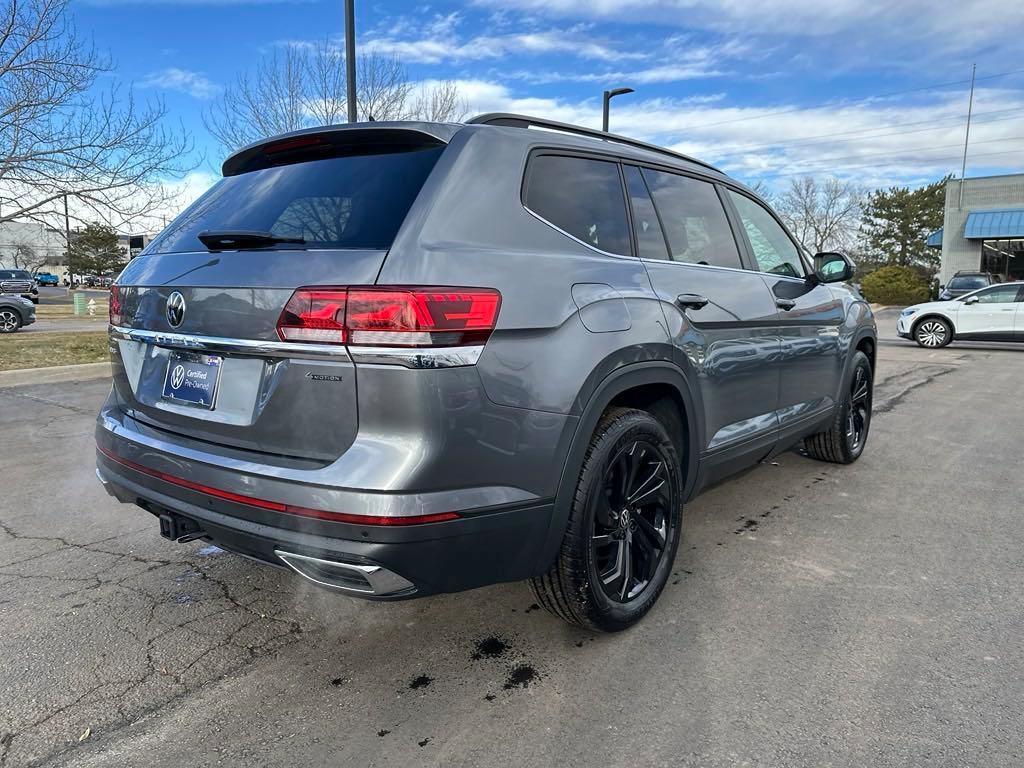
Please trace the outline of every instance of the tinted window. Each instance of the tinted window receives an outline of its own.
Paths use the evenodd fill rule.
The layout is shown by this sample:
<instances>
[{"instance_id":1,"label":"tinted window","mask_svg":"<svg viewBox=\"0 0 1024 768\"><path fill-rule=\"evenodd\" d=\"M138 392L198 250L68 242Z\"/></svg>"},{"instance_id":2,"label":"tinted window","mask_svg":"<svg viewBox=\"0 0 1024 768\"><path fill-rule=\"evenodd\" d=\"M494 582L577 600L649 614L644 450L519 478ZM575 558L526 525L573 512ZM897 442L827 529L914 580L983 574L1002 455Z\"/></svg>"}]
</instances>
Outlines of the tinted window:
<instances>
[{"instance_id":1,"label":"tinted window","mask_svg":"<svg viewBox=\"0 0 1024 768\"><path fill-rule=\"evenodd\" d=\"M979 276L962 276L952 278L946 288L957 290L974 290L989 285L989 280Z\"/></svg>"},{"instance_id":2,"label":"tinted window","mask_svg":"<svg viewBox=\"0 0 1024 768\"><path fill-rule=\"evenodd\" d=\"M794 277L804 277L805 273L797 247L770 213L762 206L750 198L730 190L729 193L736 207L752 248L759 270L763 272Z\"/></svg>"},{"instance_id":3,"label":"tinted window","mask_svg":"<svg viewBox=\"0 0 1024 768\"><path fill-rule=\"evenodd\" d=\"M624 169L633 218L633 222L638 249L638 254L641 258L665 260L669 258L667 246L657 214L644 181L638 168L633 166L625 166Z\"/></svg>"},{"instance_id":4,"label":"tinted window","mask_svg":"<svg viewBox=\"0 0 1024 768\"><path fill-rule=\"evenodd\" d=\"M529 171L525 202L529 209L563 231L598 249L617 254L630 255L631 251L624 196L617 163L574 157L541 155L533 158Z\"/></svg>"},{"instance_id":5,"label":"tinted window","mask_svg":"<svg viewBox=\"0 0 1024 768\"><path fill-rule=\"evenodd\" d=\"M26 270L0 270L0 279L16 280L32 280L31 276Z\"/></svg>"},{"instance_id":6,"label":"tinted window","mask_svg":"<svg viewBox=\"0 0 1024 768\"><path fill-rule=\"evenodd\" d=\"M738 249L721 202L713 185L702 181L666 172L644 169L643 174L646 179L662 222L670 251L670 256L673 260L688 263L740 268L741 264Z\"/></svg>"},{"instance_id":7,"label":"tinted window","mask_svg":"<svg viewBox=\"0 0 1024 768\"><path fill-rule=\"evenodd\" d=\"M978 298L979 303L1011 303L1016 302L1019 286L1015 285L1002 285L972 294Z\"/></svg>"},{"instance_id":8,"label":"tinted window","mask_svg":"<svg viewBox=\"0 0 1024 768\"><path fill-rule=\"evenodd\" d=\"M381 249L388 248L443 148L432 148L426 150L329 158L267 168L224 178L173 222L149 247L149 253L207 250L195 236L206 230L251 230L304 239L306 248L340 248Z\"/></svg>"}]
</instances>

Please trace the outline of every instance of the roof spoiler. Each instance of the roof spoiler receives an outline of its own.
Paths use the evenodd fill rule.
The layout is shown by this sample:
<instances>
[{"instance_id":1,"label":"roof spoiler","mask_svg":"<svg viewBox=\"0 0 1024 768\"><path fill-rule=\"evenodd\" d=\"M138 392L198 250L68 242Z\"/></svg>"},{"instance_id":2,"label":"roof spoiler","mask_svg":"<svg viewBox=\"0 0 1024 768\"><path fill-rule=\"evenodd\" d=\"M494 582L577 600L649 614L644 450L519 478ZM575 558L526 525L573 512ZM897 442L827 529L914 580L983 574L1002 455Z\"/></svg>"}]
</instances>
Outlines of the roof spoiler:
<instances>
[{"instance_id":1,"label":"roof spoiler","mask_svg":"<svg viewBox=\"0 0 1024 768\"><path fill-rule=\"evenodd\" d=\"M265 139L240 149L228 157L222 165L223 176L232 176L257 170L311 160L332 157L412 151L447 145L457 126L443 124L376 122L322 127L293 132Z\"/></svg>"}]
</instances>

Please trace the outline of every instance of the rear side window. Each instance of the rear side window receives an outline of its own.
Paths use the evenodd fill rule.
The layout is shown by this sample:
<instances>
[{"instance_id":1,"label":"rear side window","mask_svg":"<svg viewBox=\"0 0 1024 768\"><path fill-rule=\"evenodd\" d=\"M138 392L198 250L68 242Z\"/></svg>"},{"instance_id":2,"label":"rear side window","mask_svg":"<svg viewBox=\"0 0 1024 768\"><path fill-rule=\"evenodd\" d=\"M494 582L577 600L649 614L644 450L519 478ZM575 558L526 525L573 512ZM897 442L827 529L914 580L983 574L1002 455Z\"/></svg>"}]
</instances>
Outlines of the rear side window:
<instances>
[{"instance_id":1,"label":"rear side window","mask_svg":"<svg viewBox=\"0 0 1024 768\"><path fill-rule=\"evenodd\" d=\"M162 253L207 250L196 236L206 230L246 230L305 240L305 244L288 248L385 249L389 247L426 179L445 147L381 154L364 154L313 160L257 170L224 178L173 222L149 247L148 253Z\"/></svg>"},{"instance_id":2,"label":"rear side window","mask_svg":"<svg viewBox=\"0 0 1024 768\"><path fill-rule=\"evenodd\" d=\"M664 260L669 258L667 246L657 214L646 185L638 167L625 165L624 170L629 198L633 216L633 221L639 256L646 259Z\"/></svg>"},{"instance_id":3,"label":"rear side window","mask_svg":"<svg viewBox=\"0 0 1024 768\"><path fill-rule=\"evenodd\" d=\"M617 163L579 157L540 155L533 158L529 169L525 199L526 207L556 227L587 244L606 252L630 256L631 251L625 202Z\"/></svg>"},{"instance_id":4,"label":"rear side window","mask_svg":"<svg viewBox=\"0 0 1024 768\"><path fill-rule=\"evenodd\" d=\"M738 249L723 206L713 185L707 182L667 172L644 169L643 174L648 184L664 228L672 260L686 263L736 268L742 267Z\"/></svg>"}]
</instances>

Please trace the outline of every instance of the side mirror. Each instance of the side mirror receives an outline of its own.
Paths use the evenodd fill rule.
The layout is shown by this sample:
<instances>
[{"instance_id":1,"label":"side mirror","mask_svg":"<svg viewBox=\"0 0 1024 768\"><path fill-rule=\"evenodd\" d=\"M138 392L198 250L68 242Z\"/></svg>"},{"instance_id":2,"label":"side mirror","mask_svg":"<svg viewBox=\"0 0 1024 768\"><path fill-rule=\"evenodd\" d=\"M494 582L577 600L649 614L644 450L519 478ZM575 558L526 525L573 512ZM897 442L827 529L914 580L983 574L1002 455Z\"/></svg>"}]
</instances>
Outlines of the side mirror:
<instances>
[{"instance_id":1,"label":"side mirror","mask_svg":"<svg viewBox=\"0 0 1024 768\"><path fill-rule=\"evenodd\" d=\"M977 304L980 300L978 296L971 296L967 298L962 302L966 305L970 305Z\"/></svg>"},{"instance_id":2,"label":"side mirror","mask_svg":"<svg viewBox=\"0 0 1024 768\"><path fill-rule=\"evenodd\" d=\"M814 274L820 282L825 283L845 282L851 279L855 272L855 264L845 255L838 252L824 252L814 255Z\"/></svg>"},{"instance_id":3,"label":"side mirror","mask_svg":"<svg viewBox=\"0 0 1024 768\"><path fill-rule=\"evenodd\" d=\"M939 290L941 291L945 290L946 287L945 284L940 284L939 286Z\"/></svg>"}]
</instances>

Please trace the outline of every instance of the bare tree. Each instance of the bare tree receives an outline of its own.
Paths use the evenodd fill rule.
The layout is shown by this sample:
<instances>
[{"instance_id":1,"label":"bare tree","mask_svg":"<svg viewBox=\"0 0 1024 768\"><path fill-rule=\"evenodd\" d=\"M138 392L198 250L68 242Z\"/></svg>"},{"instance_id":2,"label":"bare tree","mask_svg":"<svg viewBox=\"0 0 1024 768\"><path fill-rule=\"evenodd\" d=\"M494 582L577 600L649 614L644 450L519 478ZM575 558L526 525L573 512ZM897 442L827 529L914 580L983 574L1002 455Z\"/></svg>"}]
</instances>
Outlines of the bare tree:
<instances>
[{"instance_id":1,"label":"bare tree","mask_svg":"<svg viewBox=\"0 0 1024 768\"><path fill-rule=\"evenodd\" d=\"M241 73L213 107L204 114L204 125L227 152L269 136L314 126L345 122L347 111L344 53L329 40L311 45L293 45L275 51L257 63L253 73ZM466 109L453 82L441 81L418 88L410 79L405 68L397 58L371 53L360 55L357 65L357 115L360 120L390 120L423 119L438 121L454 120L464 116Z\"/></svg>"},{"instance_id":2,"label":"bare tree","mask_svg":"<svg viewBox=\"0 0 1024 768\"><path fill-rule=\"evenodd\" d=\"M864 197L864 192L854 184L829 177L821 183L809 175L791 181L789 188L778 196L774 203L777 212L793 233L811 253L848 249L855 243L859 227Z\"/></svg>"},{"instance_id":3,"label":"bare tree","mask_svg":"<svg viewBox=\"0 0 1024 768\"><path fill-rule=\"evenodd\" d=\"M63 214L65 194L71 199L70 211L73 218L99 218L117 227L148 215L170 203L175 195L160 182L188 171L182 160L192 151L184 132L164 128L166 110L162 103L138 104L133 95L114 86L104 92L99 89L98 78L112 70L110 62L78 37L66 14L69 0L9 0L0 18L0 223L14 219L52 222Z\"/></svg>"},{"instance_id":4,"label":"bare tree","mask_svg":"<svg viewBox=\"0 0 1024 768\"><path fill-rule=\"evenodd\" d=\"M422 91L417 98L415 107L413 111L417 118L433 122L458 122L465 118L468 112L468 104L460 95L457 85L451 81L441 81Z\"/></svg>"},{"instance_id":5,"label":"bare tree","mask_svg":"<svg viewBox=\"0 0 1024 768\"><path fill-rule=\"evenodd\" d=\"M12 255L12 265L14 269L22 269L33 273L49 260L45 251L41 253L34 247L26 243L15 243Z\"/></svg>"}]
</instances>

